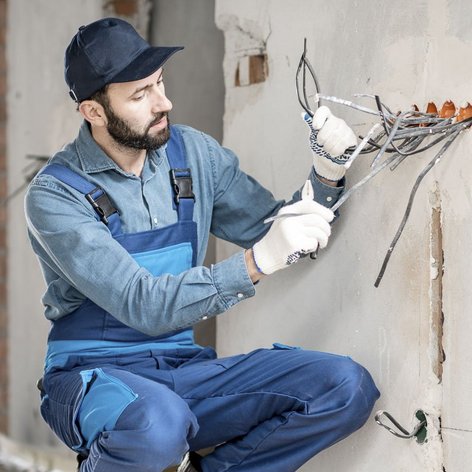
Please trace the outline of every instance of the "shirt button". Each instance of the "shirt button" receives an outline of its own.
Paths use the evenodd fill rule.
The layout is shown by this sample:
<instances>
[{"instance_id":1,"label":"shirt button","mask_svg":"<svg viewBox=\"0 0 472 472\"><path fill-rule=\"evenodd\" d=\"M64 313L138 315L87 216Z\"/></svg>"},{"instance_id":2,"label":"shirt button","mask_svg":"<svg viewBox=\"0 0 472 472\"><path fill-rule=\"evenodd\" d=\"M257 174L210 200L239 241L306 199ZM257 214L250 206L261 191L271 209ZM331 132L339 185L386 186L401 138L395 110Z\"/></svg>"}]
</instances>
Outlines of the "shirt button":
<instances>
[{"instance_id":1,"label":"shirt button","mask_svg":"<svg viewBox=\"0 0 472 472\"><path fill-rule=\"evenodd\" d=\"M240 299L244 298L244 294L240 292L238 294L237 292L237 297Z\"/></svg>"},{"instance_id":2,"label":"shirt button","mask_svg":"<svg viewBox=\"0 0 472 472\"><path fill-rule=\"evenodd\" d=\"M328 196L326 200L329 202L330 202L334 199L330 196L329 197Z\"/></svg>"},{"instance_id":3,"label":"shirt button","mask_svg":"<svg viewBox=\"0 0 472 472\"><path fill-rule=\"evenodd\" d=\"M153 220L154 224L157 225L158 221L159 220L155 217Z\"/></svg>"}]
</instances>

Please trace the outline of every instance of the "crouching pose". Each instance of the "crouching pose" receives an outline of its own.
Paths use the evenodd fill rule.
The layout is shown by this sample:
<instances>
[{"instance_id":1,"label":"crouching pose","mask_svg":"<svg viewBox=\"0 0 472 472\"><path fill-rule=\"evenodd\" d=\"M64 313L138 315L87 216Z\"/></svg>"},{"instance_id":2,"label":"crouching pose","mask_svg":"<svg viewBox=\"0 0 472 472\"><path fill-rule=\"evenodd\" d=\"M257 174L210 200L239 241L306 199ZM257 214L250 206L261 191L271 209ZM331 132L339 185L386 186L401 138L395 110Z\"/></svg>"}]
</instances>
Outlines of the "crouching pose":
<instances>
[{"instance_id":1,"label":"crouching pose","mask_svg":"<svg viewBox=\"0 0 472 472\"><path fill-rule=\"evenodd\" d=\"M278 345L226 358L217 358L214 350L194 344L192 324L217 315L255 294L255 282L294 263L305 255L327 245L333 214L325 205L334 203L343 191L344 167L340 155L357 141L351 129L323 106L309 122L314 159L308 178L289 202L279 200L239 168L236 156L203 133L189 127L169 124L170 100L165 96L163 65L181 47L151 47L127 22L109 17L80 28L65 52L65 76L71 95L84 119L76 139L56 154L31 183L26 198L26 214L32 246L39 259L47 286L43 301L46 316L51 322L45 370L40 386L42 416L59 438L78 454L80 472L157 472L179 463L181 471L224 472L294 471L316 454L363 426L379 394L368 371L347 357ZM240 252L207 268L202 266L210 233L241 246ZM201 458L195 451L214 446L213 452ZM263 220L277 216L270 225Z\"/></svg>"}]
</instances>

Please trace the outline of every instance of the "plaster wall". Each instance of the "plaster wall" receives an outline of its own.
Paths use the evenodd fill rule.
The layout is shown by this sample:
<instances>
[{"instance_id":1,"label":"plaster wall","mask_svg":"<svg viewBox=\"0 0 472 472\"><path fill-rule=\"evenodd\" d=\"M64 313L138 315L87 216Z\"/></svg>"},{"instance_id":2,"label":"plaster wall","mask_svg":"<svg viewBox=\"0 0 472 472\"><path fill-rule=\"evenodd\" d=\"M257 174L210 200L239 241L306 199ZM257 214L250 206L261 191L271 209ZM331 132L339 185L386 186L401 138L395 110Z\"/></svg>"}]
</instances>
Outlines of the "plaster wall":
<instances>
[{"instance_id":1,"label":"plaster wall","mask_svg":"<svg viewBox=\"0 0 472 472\"><path fill-rule=\"evenodd\" d=\"M423 446L393 438L371 420L361 431L312 460L303 471L409 471L414 470L460 472L468 470L471 459L472 410L469 399L472 383L470 371L470 301L468 252L472 198L469 182L471 134L465 132L421 185L409 222L378 290L372 285L405 207L408 193L417 175L433 154L420 155L402 164L395 172L386 171L357 193L342 209L342 217L336 224L329 248L321 252L316 263L307 260L258 284L257 296L218 318L218 349L222 356L278 342L351 355L371 371L383 394L376 407L390 411L406 426L414 424L413 413L419 407L429 413L429 442ZM315 67L324 92L349 99L356 92L377 93L394 109L405 109L415 102L422 109L430 99L440 104L449 97L458 104L471 99L468 81L468 60L472 46L469 7L467 0L373 1L337 0L329 4L320 0L299 0L292 4L281 0L237 1L217 0L216 21L226 38L224 144L239 153L242 167L274 191L275 196L288 198L304 181L311 163L305 126L300 119L294 91L294 77L305 36L308 40L309 58ZM62 80L63 48L78 26L102 15L101 1L64 2L59 0L9 1L8 64L9 74L8 111L9 115L8 144L10 193L23 183L28 154L49 155L75 136L79 121ZM41 374L48 323L43 320L39 300L44 289L41 274L27 242L21 195L10 201L9 246L10 378L10 434L16 439L41 445L58 444L39 416L35 380ZM442 384L435 376L432 322L432 281L434 277L430 254L432 205L441 207L445 266L443 282L444 348L446 355ZM263 83L236 88L235 73L238 62L261 51L267 53L269 75ZM348 121L361 134L372 124L367 116L335 105L333 111ZM349 186L368 172L369 158L361 157L349 172ZM236 250L228 245L218 244L218 260ZM434 432L442 420L441 436Z\"/></svg>"},{"instance_id":2,"label":"plaster wall","mask_svg":"<svg viewBox=\"0 0 472 472\"><path fill-rule=\"evenodd\" d=\"M170 117L172 122L189 125L207 133L221 142L223 131L224 93L223 62L224 49L223 34L216 26L214 20L215 0L194 0L190 3L186 0L154 0L154 5L151 26L151 36L153 44L166 45L184 45L184 50L174 55L170 63L164 67L165 73L166 95L172 101L173 107ZM194 328L196 342L202 345L215 345L215 319L211 318L197 324ZM215 259L215 239L210 237L205 264L210 265Z\"/></svg>"},{"instance_id":3,"label":"plaster wall","mask_svg":"<svg viewBox=\"0 0 472 472\"><path fill-rule=\"evenodd\" d=\"M86 0L79 2L64 2L60 0L15 0L8 3L8 162L9 192L19 188L25 181L25 170L32 162L28 155L50 156L73 138L81 121L68 94L63 77L63 57L65 46L80 25L102 16L102 3L95 0ZM10 320L10 366L10 433L12 438L29 443L55 446L58 442L40 416L38 391L35 385L37 379L41 376L47 335L49 324L42 315L43 311L40 301L44 288L40 270L27 240L23 208L23 191L9 202L8 246L9 250L9 282L8 296Z\"/></svg>"},{"instance_id":4,"label":"plaster wall","mask_svg":"<svg viewBox=\"0 0 472 472\"><path fill-rule=\"evenodd\" d=\"M89 0L78 2L66 2L59 0L15 0L8 3L8 160L10 193L24 185L27 175L32 172L30 155L50 156L75 137L81 122L80 114L74 111L75 105L69 97L63 77L63 57L65 48L78 27L104 16L117 16L113 9L121 2L107 2L100 0ZM218 138L222 137L223 89L223 35L214 22L214 0L176 1L171 3L158 0L136 0L137 12L130 19L143 36L148 36L153 44L182 44L186 49L175 56L166 68L167 93L174 103L173 121L198 127ZM23 190L10 200L8 228L9 260L8 292L10 335L9 349L10 395L9 425L11 438L19 441L44 447L48 445L62 452L66 450L56 439L40 416L38 391L35 384L42 372L49 323L44 318L40 300L45 288L38 264L27 239L23 208ZM201 343L214 344L214 321L210 320L199 325L196 334ZM187 86L189 81L204 84L198 93ZM192 17L191 28L187 23Z\"/></svg>"},{"instance_id":5,"label":"plaster wall","mask_svg":"<svg viewBox=\"0 0 472 472\"><path fill-rule=\"evenodd\" d=\"M471 275L468 253L471 229L470 150L472 135L465 131L423 181L416 197L412 213L379 288L373 286L386 251L400 223L411 188L418 174L434 155L433 150L408 159L394 172L386 170L356 193L341 210L342 216L335 224L329 247L320 253L316 263L307 259L259 283L256 296L217 319L217 345L220 355L228 355L277 342L349 355L369 369L383 394L375 408L387 410L408 428L415 425L414 411L422 408L428 415L428 443L419 446L414 440L398 440L370 419L361 431L319 455L303 467L301 471L398 471L459 472L471 469L472 422L470 356L470 291L467 283ZM472 50L469 4L465 1L410 1L300 0L294 3L274 0L228 2L217 0L216 21L225 34L225 95L224 144L238 153L242 167L274 192L277 198L287 198L304 183L311 163L307 130L300 117L294 79L305 36L308 42L308 57L317 72L323 93L353 100L355 93L377 94L394 110L407 110L414 102L423 110L431 99L439 105L450 98L458 105L471 98L468 60ZM442 248L445 262L439 311L444 313L444 336L440 339L446 355L442 383L434 372L438 366L434 323L437 270L431 256L431 243L442 229ZM264 82L245 86L235 86L236 71L250 55L267 54L269 75ZM357 133L365 133L375 121L371 117L335 104L329 107L352 125ZM348 172L349 187L369 172L370 157L362 155ZM218 260L236 251L231 245L217 243ZM440 226L432 224L433 207L441 208ZM368 99L355 99L359 103L374 107Z\"/></svg>"}]
</instances>

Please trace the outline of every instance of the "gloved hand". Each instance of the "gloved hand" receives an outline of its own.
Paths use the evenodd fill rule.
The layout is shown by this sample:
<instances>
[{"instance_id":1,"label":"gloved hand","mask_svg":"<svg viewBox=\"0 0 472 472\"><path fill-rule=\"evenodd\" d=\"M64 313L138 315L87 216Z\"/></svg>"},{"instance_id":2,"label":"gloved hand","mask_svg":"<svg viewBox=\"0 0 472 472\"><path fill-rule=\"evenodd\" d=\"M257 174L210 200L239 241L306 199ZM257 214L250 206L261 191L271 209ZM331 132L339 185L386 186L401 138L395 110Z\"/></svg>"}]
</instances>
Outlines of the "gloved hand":
<instances>
[{"instance_id":1,"label":"gloved hand","mask_svg":"<svg viewBox=\"0 0 472 472\"><path fill-rule=\"evenodd\" d=\"M316 173L320 176L332 181L337 181L344 177L346 170L344 165L351 155L345 153L346 149L357 144L357 137L345 121L334 116L328 107L322 105L315 113L313 118L307 114L302 115L310 130L310 147L313 152L313 165Z\"/></svg>"},{"instance_id":2,"label":"gloved hand","mask_svg":"<svg viewBox=\"0 0 472 472\"><path fill-rule=\"evenodd\" d=\"M302 191L302 200L281 208L278 213L268 233L258 242L253 246L253 256L258 269L265 274L270 274L298 261L301 255L315 251L319 247L326 247L331 231L330 223L334 217L334 212L319 204L313 200L313 189L310 181L307 181Z\"/></svg>"}]
</instances>

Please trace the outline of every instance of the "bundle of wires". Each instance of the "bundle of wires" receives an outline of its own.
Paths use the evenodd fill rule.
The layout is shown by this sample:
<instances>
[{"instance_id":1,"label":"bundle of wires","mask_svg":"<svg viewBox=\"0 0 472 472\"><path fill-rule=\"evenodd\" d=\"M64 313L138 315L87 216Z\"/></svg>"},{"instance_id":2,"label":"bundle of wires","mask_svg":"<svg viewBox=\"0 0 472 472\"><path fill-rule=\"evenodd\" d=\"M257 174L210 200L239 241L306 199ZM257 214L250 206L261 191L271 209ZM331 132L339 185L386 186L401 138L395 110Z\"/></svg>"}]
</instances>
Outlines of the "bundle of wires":
<instances>
[{"instance_id":1,"label":"bundle of wires","mask_svg":"<svg viewBox=\"0 0 472 472\"><path fill-rule=\"evenodd\" d=\"M382 279L393 251L402 233L411 211L415 195L421 182L426 175L441 159L444 154L461 132L472 126L472 105L466 104L457 111L451 101L446 102L439 113L430 105L425 113L420 112L416 106L405 112L394 113L383 103L378 95L370 95L360 94L355 96L369 98L375 101L376 110L339 98L321 94L319 83L313 68L307 58L306 39L296 74L296 88L298 100L304 111L313 117L314 112L310 105L309 97L314 99L315 107L320 105L321 99L350 107L361 112L377 116L380 121L374 125L364 137L360 136L362 140L356 149L350 149L351 157L345 165L349 167L360 154L376 153L371 164L372 171L344 193L332 208L334 212L357 190L386 167L395 170L403 160L410 156L424 152L442 143L439 150L418 175L412 188L404 214L396 233L389 247L374 285L378 287ZM307 79L309 75L316 92L309 95L307 91Z\"/></svg>"}]
</instances>

